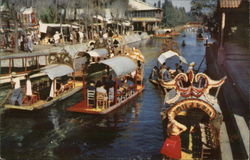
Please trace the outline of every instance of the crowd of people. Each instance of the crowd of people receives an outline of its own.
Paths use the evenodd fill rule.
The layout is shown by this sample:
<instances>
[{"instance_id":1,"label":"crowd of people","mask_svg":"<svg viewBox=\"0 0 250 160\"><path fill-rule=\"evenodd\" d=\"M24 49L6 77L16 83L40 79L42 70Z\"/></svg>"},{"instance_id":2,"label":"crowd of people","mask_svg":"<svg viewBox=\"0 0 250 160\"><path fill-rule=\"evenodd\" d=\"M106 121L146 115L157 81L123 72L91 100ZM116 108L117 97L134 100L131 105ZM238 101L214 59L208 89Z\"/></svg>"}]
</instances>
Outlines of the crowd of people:
<instances>
[{"instance_id":1,"label":"crowd of people","mask_svg":"<svg viewBox=\"0 0 250 160\"><path fill-rule=\"evenodd\" d=\"M1 48L5 49L14 48L16 43L17 45L19 50L28 52L32 52L33 50L33 45L35 45L39 44L40 40L40 36L41 38L39 31L26 31L28 32L22 31L18 31L17 38L17 42L15 42L15 36L13 32L5 32L1 34Z\"/></svg>"}]
</instances>

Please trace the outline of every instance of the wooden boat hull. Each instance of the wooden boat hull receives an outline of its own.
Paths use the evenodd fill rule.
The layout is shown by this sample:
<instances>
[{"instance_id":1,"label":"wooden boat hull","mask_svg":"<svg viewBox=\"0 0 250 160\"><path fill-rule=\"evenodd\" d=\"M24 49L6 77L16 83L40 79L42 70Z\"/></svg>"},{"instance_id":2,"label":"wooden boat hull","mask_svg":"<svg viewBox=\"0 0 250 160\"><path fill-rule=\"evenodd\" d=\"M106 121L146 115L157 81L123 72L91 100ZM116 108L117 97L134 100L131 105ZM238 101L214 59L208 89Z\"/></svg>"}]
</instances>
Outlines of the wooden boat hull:
<instances>
[{"instance_id":1,"label":"wooden boat hull","mask_svg":"<svg viewBox=\"0 0 250 160\"><path fill-rule=\"evenodd\" d=\"M153 38L158 39L173 39L173 37L171 36L153 36Z\"/></svg>"},{"instance_id":2,"label":"wooden boat hull","mask_svg":"<svg viewBox=\"0 0 250 160\"><path fill-rule=\"evenodd\" d=\"M71 96L82 89L82 86L77 86L79 87L76 87L67 92L62 94L55 98L50 101L40 100L37 102L31 105L19 106L7 104L4 105L5 110L6 109L14 109L23 110L32 111L37 109L41 109L52 105L59 101L63 100Z\"/></svg>"},{"instance_id":3,"label":"wooden boat hull","mask_svg":"<svg viewBox=\"0 0 250 160\"><path fill-rule=\"evenodd\" d=\"M82 101L75 105L68 108L67 107L67 111L83 113L89 114L104 115L109 113L115 110L131 100L132 99L134 98L142 92L144 88L144 86L140 86L142 87L139 89L133 94L129 97L114 105L108 108L103 110L101 109L95 109L88 107L83 107L84 105L83 106L83 101Z\"/></svg>"}]
</instances>

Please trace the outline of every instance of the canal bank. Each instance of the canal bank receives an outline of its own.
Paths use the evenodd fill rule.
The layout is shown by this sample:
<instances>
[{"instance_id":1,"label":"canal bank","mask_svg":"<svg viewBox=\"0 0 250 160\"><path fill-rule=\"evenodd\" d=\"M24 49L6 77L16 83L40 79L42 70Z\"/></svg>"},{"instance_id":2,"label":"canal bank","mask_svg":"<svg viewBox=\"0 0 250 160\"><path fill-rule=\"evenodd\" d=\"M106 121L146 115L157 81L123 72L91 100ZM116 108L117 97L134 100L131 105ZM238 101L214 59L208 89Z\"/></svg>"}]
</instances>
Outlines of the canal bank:
<instances>
[{"instance_id":1,"label":"canal bank","mask_svg":"<svg viewBox=\"0 0 250 160\"><path fill-rule=\"evenodd\" d=\"M228 70L225 65L218 65L217 61L217 57L218 49L217 45L215 43L211 46L206 48L207 70L209 76L213 79L219 79L226 75L227 79L221 89L219 96L220 101L220 105L222 110L228 136L228 140L227 140L230 144L230 148L223 148L222 154L227 154L231 152L234 159L248 159L249 143L249 130L246 122L248 122L249 118L249 113L247 105L235 85L235 83L232 78L233 74ZM236 78L238 77L233 77Z\"/></svg>"}]
</instances>

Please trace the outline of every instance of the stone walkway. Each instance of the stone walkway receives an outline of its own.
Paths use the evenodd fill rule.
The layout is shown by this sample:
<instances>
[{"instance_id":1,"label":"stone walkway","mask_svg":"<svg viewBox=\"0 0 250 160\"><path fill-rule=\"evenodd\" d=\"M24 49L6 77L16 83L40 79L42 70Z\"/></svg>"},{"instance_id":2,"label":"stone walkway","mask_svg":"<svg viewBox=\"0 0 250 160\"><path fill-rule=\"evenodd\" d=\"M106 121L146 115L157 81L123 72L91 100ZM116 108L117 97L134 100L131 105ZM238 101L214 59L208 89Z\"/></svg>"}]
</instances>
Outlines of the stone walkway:
<instances>
[{"instance_id":1,"label":"stone walkway","mask_svg":"<svg viewBox=\"0 0 250 160\"><path fill-rule=\"evenodd\" d=\"M222 111L231 148L231 150L229 149L223 148L223 150L229 153L232 151L233 159L248 159L249 152L247 152L249 149L249 144L245 143L245 140L249 139L249 127L247 123L249 122L249 108L248 97L246 100L245 97L248 93L245 92L248 87L249 78L247 78L249 61L247 58L241 58L244 57L248 57L247 52L242 53L241 49L237 48L237 45L226 43L224 50L224 58L225 60L223 65L218 65L217 61L217 57L218 49L216 45L207 48L206 53L208 73L212 79L219 79L226 75L227 79L223 85L221 91L219 95L220 105ZM244 90L241 89L243 86ZM221 159L226 159L225 157ZM222 137L223 140L223 134Z\"/></svg>"},{"instance_id":2,"label":"stone walkway","mask_svg":"<svg viewBox=\"0 0 250 160\"><path fill-rule=\"evenodd\" d=\"M225 54L225 64L224 62L225 68L229 74L230 77L233 81L235 86L238 90L246 104L249 106L249 95L250 73L250 51L241 47L238 45L234 43L230 43L228 42L224 44Z\"/></svg>"}]
</instances>

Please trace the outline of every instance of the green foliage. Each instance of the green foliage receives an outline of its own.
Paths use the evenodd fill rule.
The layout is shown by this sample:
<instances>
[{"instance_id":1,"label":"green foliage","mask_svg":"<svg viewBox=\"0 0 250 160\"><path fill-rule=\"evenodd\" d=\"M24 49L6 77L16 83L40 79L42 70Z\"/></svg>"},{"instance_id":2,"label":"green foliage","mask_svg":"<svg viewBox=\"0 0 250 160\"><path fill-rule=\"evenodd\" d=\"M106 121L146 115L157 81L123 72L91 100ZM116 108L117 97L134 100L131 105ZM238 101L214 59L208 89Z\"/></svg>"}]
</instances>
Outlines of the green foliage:
<instances>
[{"instance_id":1,"label":"green foliage","mask_svg":"<svg viewBox=\"0 0 250 160\"><path fill-rule=\"evenodd\" d=\"M192 15L196 17L196 19L200 20L204 17L207 16L211 16L214 12L216 8L217 4L217 0L192 0L191 3L191 11Z\"/></svg>"},{"instance_id":2,"label":"green foliage","mask_svg":"<svg viewBox=\"0 0 250 160\"><path fill-rule=\"evenodd\" d=\"M184 7L180 8L175 7L173 6L171 1L168 1L166 0L162 7L163 9L163 22L166 26L170 27L174 27L175 26L184 24L189 21L190 21L190 17L186 12Z\"/></svg>"},{"instance_id":3,"label":"green foliage","mask_svg":"<svg viewBox=\"0 0 250 160\"><path fill-rule=\"evenodd\" d=\"M57 14L54 8L52 7L48 7L50 8L45 8L41 14L40 13L40 17L42 21L42 22L47 23L55 23L57 21L56 18L56 14Z\"/></svg>"}]
</instances>

